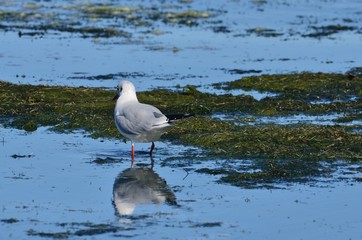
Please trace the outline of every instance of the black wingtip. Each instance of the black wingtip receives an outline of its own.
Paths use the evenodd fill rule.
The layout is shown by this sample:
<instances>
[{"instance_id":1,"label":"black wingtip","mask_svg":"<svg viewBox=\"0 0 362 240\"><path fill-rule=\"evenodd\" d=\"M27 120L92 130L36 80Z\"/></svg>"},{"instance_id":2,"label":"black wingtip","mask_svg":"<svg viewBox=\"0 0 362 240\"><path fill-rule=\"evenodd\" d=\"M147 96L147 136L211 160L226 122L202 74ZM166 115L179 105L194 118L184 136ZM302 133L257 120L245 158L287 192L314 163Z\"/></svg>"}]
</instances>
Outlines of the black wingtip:
<instances>
[{"instance_id":1,"label":"black wingtip","mask_svg":"<svg viewBox=\"0 0 362 240\"><path fill-rule=\"evenodd\" d=\"M173 121L186 118L191 117L196 115L194 114L190 114L186 113L188 114L167 114L165 115L171 123L171 121Z\"/></svg>"}]
</instances>

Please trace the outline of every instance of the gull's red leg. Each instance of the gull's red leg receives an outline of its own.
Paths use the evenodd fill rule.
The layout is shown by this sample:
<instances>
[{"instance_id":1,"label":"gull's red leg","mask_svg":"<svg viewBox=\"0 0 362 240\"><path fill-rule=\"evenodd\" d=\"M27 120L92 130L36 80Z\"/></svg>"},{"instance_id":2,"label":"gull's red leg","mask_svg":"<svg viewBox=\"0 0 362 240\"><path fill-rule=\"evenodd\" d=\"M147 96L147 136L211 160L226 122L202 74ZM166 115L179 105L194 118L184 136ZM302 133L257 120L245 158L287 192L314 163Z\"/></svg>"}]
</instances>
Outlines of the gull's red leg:
<instances>
[{"instance_id":1,"label":"gull's red leg","mask_svg":"<svg viewBox=\"0 0 362 240\"><path fill-rule=\"evenodd\" d=\"M132 148L131 153L132 161L131 166L133 169L134 165L134 158L135 154L134 147L134 143L132 143Z\"/></svg>"},{"instance_id":2,"label":"gull's red leg","mask_svg":"<svg viewBox=\"0 0 362 240\"><path fill-rule=\"evenodd\" d=\"M132 148L131 153L133 159L135 155L134 147L134 143L132 143Z\"/></svg>"}]
</instances>

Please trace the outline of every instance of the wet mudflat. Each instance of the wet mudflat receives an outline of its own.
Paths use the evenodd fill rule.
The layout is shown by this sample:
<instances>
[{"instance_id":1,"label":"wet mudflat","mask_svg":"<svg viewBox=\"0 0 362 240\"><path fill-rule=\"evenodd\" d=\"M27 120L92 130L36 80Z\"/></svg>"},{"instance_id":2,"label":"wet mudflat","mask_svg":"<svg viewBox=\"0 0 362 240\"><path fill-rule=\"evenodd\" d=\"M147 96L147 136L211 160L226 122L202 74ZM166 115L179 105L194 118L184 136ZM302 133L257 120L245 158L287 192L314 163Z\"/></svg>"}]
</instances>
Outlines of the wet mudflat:
<instances>
[{"instance_id":1,"label":"wet mudflat","mask_svg":"<svg viewBox=\"0 0 362 240\"><path fill-rule=\"evenodd\" d=\"M1 68L0 81L0 239L112 239L121 237L135 239L222 239L237 238L260 239L360 239L362 219L358 211L361 200L361 141L361 61L361 20L360 1L219 1L212 4L208 1L137 1L127 2L29 1L0 1L0 62ZM193 112L198 116L181 122L157 144L153 160L147 155L149 144L136 144L136 167L131 170L130 143L124 143L117 133L112 116L114 88L119 80L125 78L133 81L139 91L140 100L154 105L166 112Z\"/></svg>"}]
</instances>

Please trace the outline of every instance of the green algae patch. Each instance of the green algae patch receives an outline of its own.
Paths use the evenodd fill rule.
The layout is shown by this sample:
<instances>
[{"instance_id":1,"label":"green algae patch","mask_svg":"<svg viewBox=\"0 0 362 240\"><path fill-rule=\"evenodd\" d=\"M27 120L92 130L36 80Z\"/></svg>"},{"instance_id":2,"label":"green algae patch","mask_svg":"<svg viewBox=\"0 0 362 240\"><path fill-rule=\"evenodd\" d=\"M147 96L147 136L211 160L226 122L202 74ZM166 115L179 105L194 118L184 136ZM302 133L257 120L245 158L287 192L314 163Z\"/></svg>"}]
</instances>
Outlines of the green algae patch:
<instances>
[{"instance_id":1,"label":"green algae patch","mask_svg":"<svg viewBox=\"0 0 362 240\"><path fill-rule=\"evenodd\" d=\"M207 118L200 117L198 118L188 119L179 124L177 128L172 129L167 135L167 137L184 144L196 146L209 151L212 156L219 156L225 158L248 159L252 158L273 159L283 159L288 160L292 159L313 160L336 160L341 159L362 160L362 150L361 146L362 138L362 134L351 132L340 126L329 126L307 125L300 124L294 125L273 125L251 126L237 126L231 123Z\"/></svg>"},{"instance_id":2,"label":"green algae patch","mask_svg":"<svg viewBox=\"0 0 362 240\"><path fill-rule=\"evenodd\" d=\"M133 228L129 228L120 226L116 226L111 224L96 224L88 222L81 223L76 222L72 223L62 223L56 224L61 227L68 228L68 231L58 232L48 232L38 231L30 228L27 232L27 236L33 236L46 238L59 239L66 239L78 237L88 237L100 235L108 233L115 233L127 231L135 229Z\"/></svg>"},{"instance_id":3,"label":"green algae patch","mask_svg":"<svg viewBox=\"0 0 362 240\"><path fill-rule=\"evenodd\" d=\"M298 160L284 161L268 160L256 165L261 168L254 171L245 171L235 170L226 175L221 176L219 182L231 184L235 186L246 188L281 188L285 182L297 182L302 183L309 182L313 182L315 178L324 176L326 177L330 174L331 170L323 166L318 162L304 161Z\"/></svg>"},{"instance_id":4,"label":"green algae patch","mask_svg":"<svg viewBox=\"0 0 362 240\"><path fill-rule=\"evenodd\" d=\"M152 7L143 6L125 5L121 6L116 4L104 3L93 3L88 2L69 5L49 4L44 5L40 3L16 4L11 8L0 9L0 29L7 31L18 30L20 37L26 35L44 35L49 33L48 31L56 31L72 33L77 33L86 38L89 37L99 38L122 37L129 39L134 35L124 30L130 27L148 27L152 30L157 27L160 23L187 26L194 26L199 25L201 21L215 16L215 14L207 11L195 10L177 5L173 6L161 3L159 7L151 6ZM32 33L22 33L29 30Z\"/></svg>"},{"instance_id":5,"label":"green algae patch","mask_svg":"<svg viewBox=\"0 0 362 240\"><path fill-rule=\"evenodd\" d=\"M245 31L249 34L254 34L258 36L267 37L278 37L283 35L282 33L278 33L277 31L273 29L263 28L251 28L253 29L248 29Z\"/></svg>"},{"instance_id":6,"label":"green algae patch","mask_svg":"<svg viewBox=\"0 0 362 240\"><path fill-rule=\"evenodd\" d=\"M345 100L355 96L362 97L362 77L360 76L351 77L344 74L334 74L320 73L302 72L304 73L290 74L268 75L245 77L241 79L223 84L214 84L215 87L227 90L236 89L251 90L255 90L263 92L273 92L281 95L278 97L289 98L297 98L303 100L331 100L329 101L338 100Z\"/></svg>"},{"instance_id":7,"label":"green algae patch","mask_svg":"<svg viewBox=\"0 0 362 240\"><path fill-rule=\"evenodd\" d=\"M139 101L157 106L165 113L189 112L204 116L190 118L179 122L164 138L178 143L200 147L211 155L232 158L304 159L323 160L350 159L361 160L361 133L348 131L348 129L342 126L296 125L268 125L270 124L244 126L239 124L242 119L236 119L227 121L217 120L205 115L221 112L229 113L252 112L264 112L268 114L279 104L285 109L289 105L284 102L278 103L274 98L272 106L267 104L263 105L263 101L257 101L248 96L217 95L199 92L191 85L178 92L159 90L138 93ZM97 88L82 88L18 85L4 82L0 82L0 116L4 125L14 127L28 131L34 131L40 126L52 126L54 130L64 132L78 130L82 130L94 137L116 138L120 136L114 125L113 115L114 102L111 100L115 92ZM294 111L293 106L289 106Z\"/></svg>"},{"instance_id":8,"label":"green algae patch","mask_svg":"<svg viewBox=\"0 0 362 240\"><path fill-rule=\"evenodd\" d=\"M90 5L90 7L87 7L83 9L84 13L91 14L99 16L106 16L104 17L111 16L122 16L122 15L126 16L129 14L130 14L137 10L136 9L135 7L121 6L112 6L108 4L100 4L96 5Z\"/></svg>"},{"instance_id":9,"label":"green algae patch","mask_svg":"<svg viewBox=\"0 0 362 240\"><path fill-rule=\"evenodd\" d=\"M162 90L155 90L139 94L139 100L156 106L166 113L171 113L184 112L204 115L207 114L220 114L224 113L233 115L250 114L257 116L288 115L304 113L311 114L326 114L344 112L342 113L354 112L359 107L361 102L335 102L328 104L315 104L298 99L288 98L265 98L259 101L248 95L239 95L235 96L230 94L219 95L201 92L192 86L187 86L177 92ZM235 121L243 121L243 119L235 119Z\"/></svg>"},{"instance_id":10,"label":"green algae patch","mask_svg":"<svg viewBox=\"0 0 362 240\"><path fill-rule=\"evenodd\" d=\"M46 238L59 239L68 239L70 235L70 233L68 232L40 232L33 229L29 229L27 232L27 235L30 236L34 237L34 236Z\"/></svg>"},{"instance_id":11,"label":"green algae patch","mask_svg":"<svg viewBox=\"0 0 362 240\"><path fill-rule=\"evenodd\" d=\"M95 137L115 137L119 135L114 127L113 118L113 109L115 104L112 100L115 93L104 89L90 88L53 87L45 86L18 85L0 81L0 117L6 125L30 131L35 131L38 126L55 126L54 130L63 131L81 129L91 133ZM198 91L193 87L190 86L178 92L174 92L163 90L156 90L138 93L138 97L141 102L151 104L156 106L166 113L173 113L184 112L200 114L210 114L214 111L220 110L227 111L233 111L245 108L243 103L250 102L254 102L253 98L249 96L241 96L237 97L229 96L220 97L216 95L202 93Z\"/></svg>"},{"instance_id":12,"label":"green algae patch","mask_svg":"<svg viewBox=\"0 0 362 240\"><path fill-rule=\"evenodd\" d=\"M211 17L213 15L210 13L201 11L193 10L184 10L186 11L176 12L169 12L163 15L163 21L167 23L174 23L182 25L193 26L198 25L198 20L201 19L206 19Z\"/></svg>"},{"instance_id":13,"label":"green algae patch","mask_svg":"<svg viewBox=\"0 0 362 240\"><path fill-rule=\"evenodd\" d=\"M10 224L16 223L20 221L21 220L19 220L15 218L11 218L7 219L1 219L0 222L2 222Z\"/></svg>"},{"instance_id":14,"label":"green algae patch","mask_svg":"<svg viewBox=\"0 0 362 240\"><path fill-rule=\"evenodd\" d=\"M202 168L196 171L200 173L215 175L220 175L220 179L219 182L226 183L245 188L283 188L286 182L297 182L302 183L309 182L313 182L315 178L323 176L327 177L334 171L334 167L325 165L325 166L320 162L316 161L294 160L287 161L281 160L254 160L254 165L250 167L236 167L238 166L231 167L215 168L217 169Z\"/></svg>"},{"instance_id":15,"label":"green algae patch","mask_svg":"<svg viewBox=\"0 0 362 240\"><path fill-rule=\"evenodd\" d=\"M346 123L354 121L361 121L362 123L362 113L358 113L360 114L351 114L343 116L337 119L335 122L340 123Z\"/></svg>"},{"instance_id":16,"label":"green algae patch","mask_svg":"<svg viewBox=\"0 0 362 240\"><path fill-rule=\"evenodd\" d=\"M231 112L242 111L254 108L253 105L257 102L250 96L239 96L225 95L219 96L214 94L202 93L192 86L187 86L178 92L174 92L165 90L155 90L139 94L139 100L143 102L147 102L148 104L155 105L162 110L167 113L187 112L197 114L210 114L216 112Z\"/></svg>"},{"instance_id":17,"label":"green algae patch","mask_svg":"<svg viewBox=\"0 0 362 240\"><path fill-rule=\"evenodd\" d=\"M100 137L111 138L118 137L119 133L115 127L113 120L113 111L115 103L112 99L115 92L97 88L83 88L38 86L28 85L18 85L0 81L0 115L1 121L4 125L21 129L28 131L34 131L40 126L53 126L54 130L62 132L77 130L83 130L91 134L92 137ZM218 105L222 103L226 104L223 100L217 99L217 95L204 94L191 87L188 87L180 92L173 92L162 90L157 90L138 93L138 97L141 102L155 105L166 113L189 112L202 114L211 113L212 109L209 103ZM212 96L213 102L208 102L208 98ZM235 104L234 99L229 105Z\"/></svg>"},{"instance_id":18,"label":"green algae patch","mask_svg":"<svg viewBox=\"0 0 362 240\"><path fill-rule=\"evenodd\" d=\"M338 24L336 25L317 26L314 26L310 27L314 32L308 34L304 34L301 36L305 37L318 38L329 36L343 31L351 31L356 30L356 27L343 25Z\"/></svg>"},{"instance_id":19,"label":"green algae patch","mask_svg":"<svg viewBox=\"0 0 362 240\"><path fill-rule=\"evenodd\" d=\"M227 90L242 89L247 91L254 90L262 92L270 92L278 94L274 97L267 97L248 105L249 113L260 115L279 115L304 114L316 115L320 114L341 113L348 115L356 116L361 112L362 106L362 76L358 75L343 74L302 72L297 74L283 74L254 76L246 77L230 82L214 84L214 88Z\"/></svg>"},{"instance_id":20,"label":"green algae patch","mask_svg":"<svg viewBox=\"0 0 362 240\"><path fill-rule=\"evenodd\" d=\"M4 125L14 127L28 131L34 131L40 126L54 126L54 130L61 131L69 131L81 129L92 134L94 137L115 137L119 135L114 127L113 118L113 110L114 102L112 102L112 93L108 91L100 89L73 88L67 87L31 86L33 85L17 85L0 81L0 116Z\"/></svg>"},{"instance_id":21,"label":"green algae patch","mask_svg":"<svg viewBox=\"0 0 362 240\"><path fill-rule=\"evenodd\" d=\"M319 115L321 114L328 115L332 113L342 113L346 116L351 116L339 120L339 122L346 121L358 120L362 109L362 76L358 75L325 73L319 73L303 72L298 74L283 74L254 76L246 77L230 82L214 84L214 88L227 90L242 89L247 91L252 90L276 93L276 96L264 98L259 101L252 101L243 103L247 110L243 109L243 113L250 113L259 116L271 116L300 114Z\"/></svg>"}]
</instances>

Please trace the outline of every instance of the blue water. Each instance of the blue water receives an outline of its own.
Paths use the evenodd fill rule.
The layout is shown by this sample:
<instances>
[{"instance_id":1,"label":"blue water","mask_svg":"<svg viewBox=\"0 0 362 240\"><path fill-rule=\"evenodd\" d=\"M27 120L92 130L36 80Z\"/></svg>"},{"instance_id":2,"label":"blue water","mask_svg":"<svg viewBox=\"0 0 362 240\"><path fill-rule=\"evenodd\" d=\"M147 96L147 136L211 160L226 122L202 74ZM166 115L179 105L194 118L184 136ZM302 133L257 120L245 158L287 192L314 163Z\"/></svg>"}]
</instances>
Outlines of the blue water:
<instances>
[{"instance_id":1,"label":"blue water","mask_svg":"<svg viewBox=\"0 0 362 240\"><path fill-rule=\"evenodd\" d=\"M51 133L44 127L31 134L27 134L20 130L2 129L0 137L4 137L5 142L0 146L0 156L2 164L0 171L1 180L0 185L0 220L15 218L19 221L15 223L0 222L0 239L28 239L27 232L31 229L37 232L53 233L69 231L69 238L89 239L90 236L79 237L73 235L77 230L88 229L81 224L89 223L123 227L127 230L95 235L100 238L107 239L120 235L128 236L137 239L202 239L206 238L217 239L241 238L256 239L350 239L357 239L361 237L360 227L362 219L357 213L362 200L361 185L350 180L336 181L340 175L311 184L289 184L275 190L259 189L249 190L216 183L217 178L195 172L195 167L211 167L218 163L210 161L182 167L168 167L162 163L170 156L181 156L187 149L165 143L157 145L153 170L164 181L175 196L177 205L159 204L137 204L131 216L118 216L112 203L113 197L113 185L118 174L130 167L130 145L122 142L106 140L102 141L85 138L82 133L66 134ZM136 149L136 168L149 168L150 158L143 151L150 147L146 144L137 144ZM96 157L112 157L119 162L100 165L92 162ZM14 154L31 156L13 159Z\"/></svg>"},{"instance_id":2,"label":"blue water","mask_svg":"<svg viewBox=\"0 0 362 240\"><path fill-rule=\"evenodd\" d=\"M206 86L212 83L234 80L241 77L227 73L224 69L258 70L263 74L286 73L303 71L344 72L359 65L362 61L361 54L355 54L362 50L361 43L362 37L359 23L361 16L361 1L350 1L275 1L258 4L259 1L221 1L212 4L207 1L195 1L189 4L173 3L180 7L179 12L190 8L209 12L216 15L194 27L172 25L156 22L151 28L122 25L121 29L132 33L130 40L122 37L104 38L82 38L81 34L50 31L43 35L29 36L25 35L20 38L17 31L0 32L0 52L1 78L11 82L22 83L60 85L114 88L117 82L122 78L128 78L136 83L137 89L142 90L160 87L174 88L177 84L184 86L188 84ZM321 38L304 37L305 34L314 33L313 27L321 27L331 25L353 26L355 30L341 31ZM248 29L272 29L282 35L275 37L266 37L248 33ZM117 20L110 20L92 23L83 23L90 27L102 25L106 27L117 26ZM82 79L83 77L116 74L114 79L99 81ZM157 1L137 2L133 5L150 5L160 7L164 5ZM63 11L66 17L71 13L64 10L49 9L48 3L39 2L47 11ZM229 31L225 33L215 32L211 29L220 26L226 27ZM142 33L146 30L159 30L165 34L158 35ZM109 3L122 6L130 3L113 1ZM65 5L76 5L76 1L64 1ZM220 21L219 25L206 22ZM16 4L20 10L22 4ZM172 51L175 47L179 51ZM122 77L118 73L123 73Z\"/></svg>"}]
</instances>

